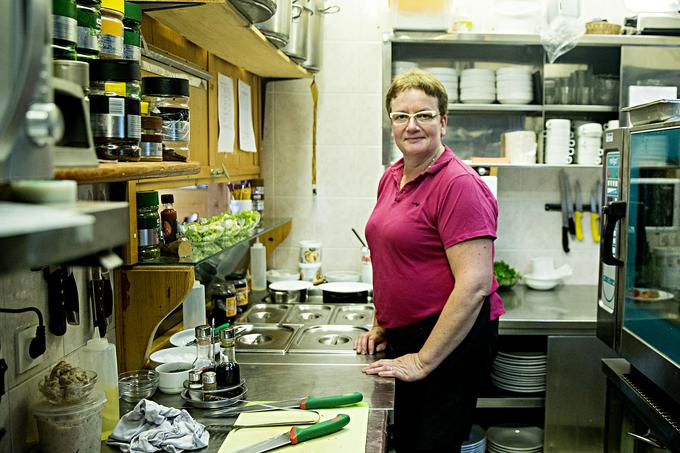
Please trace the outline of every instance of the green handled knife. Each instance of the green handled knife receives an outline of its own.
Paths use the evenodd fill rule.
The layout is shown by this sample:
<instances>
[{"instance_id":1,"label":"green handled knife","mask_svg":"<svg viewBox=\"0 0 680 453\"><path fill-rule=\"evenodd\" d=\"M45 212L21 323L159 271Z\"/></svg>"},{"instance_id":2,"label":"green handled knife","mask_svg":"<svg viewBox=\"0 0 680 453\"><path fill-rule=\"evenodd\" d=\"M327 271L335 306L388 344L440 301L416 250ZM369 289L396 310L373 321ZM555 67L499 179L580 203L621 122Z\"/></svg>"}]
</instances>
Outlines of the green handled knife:
<instances>
[{"instance_id":1,"label":"green handled knife","mask_svg":"<svg viewBox=\"0 0 680 453\"><path fill-rule=\"evenodd\" d=\"M314 425L307 428L292 427L290 431L273 437L239 450L234 453L260 453L265 452L290 444L294 445L308 440L330 434L339 430L348 424L350 420L349 415L343 414L338 414L337 416L329 420Z\"/></svg>"},{"instance_id":2,"label":"green handled knife","mask_svg":"<svg viewBox=\"0 0 680 453\"><path fill-rule=\"evenodd\" d=\"M210 417L223 417L236 416L243 412L255 412L268 411L282 409L300 409L307 410L333 408L357 403L362 401L363 397L362 393L358 392L320 397L307 397L290 400L273 402L268 404L258 404L220 409L205 413L204 415Z\"/></svg>"}]
</instances>

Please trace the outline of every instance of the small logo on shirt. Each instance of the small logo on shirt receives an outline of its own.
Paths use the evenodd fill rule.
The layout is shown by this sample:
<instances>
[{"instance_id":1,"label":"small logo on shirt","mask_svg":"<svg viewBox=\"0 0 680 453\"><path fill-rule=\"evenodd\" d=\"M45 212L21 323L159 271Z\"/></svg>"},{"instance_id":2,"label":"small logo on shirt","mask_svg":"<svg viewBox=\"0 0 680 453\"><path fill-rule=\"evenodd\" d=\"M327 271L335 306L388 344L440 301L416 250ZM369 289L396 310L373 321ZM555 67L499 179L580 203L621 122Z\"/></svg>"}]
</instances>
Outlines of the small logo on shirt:
<instances>
[{"instance_id":1,"label":"small logo on shirt","mask_svg":"<svg viewBox=\"0 0 680 453\"><path fill-rule=\"evenodd\" d=\"M420 202L418 201L412 201L411 204L417 207L420 206Z\"/></svg>"}]
</instances>

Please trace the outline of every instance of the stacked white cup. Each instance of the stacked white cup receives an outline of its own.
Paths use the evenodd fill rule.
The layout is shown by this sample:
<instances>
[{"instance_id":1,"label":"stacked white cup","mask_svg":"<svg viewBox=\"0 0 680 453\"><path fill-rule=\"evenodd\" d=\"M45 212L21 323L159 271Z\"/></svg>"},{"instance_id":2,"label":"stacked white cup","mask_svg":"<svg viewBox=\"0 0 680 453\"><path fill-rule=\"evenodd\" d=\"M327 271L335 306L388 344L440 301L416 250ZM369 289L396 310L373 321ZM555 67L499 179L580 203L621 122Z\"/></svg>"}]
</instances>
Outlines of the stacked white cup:
<instances>
[{"instance_id":1,"label":"stacked white cup","mask_svg":"<svg viewBox=\"0 0 680 453\"><path fill-rule=\"evenodd\" d=\"M586 165L599 165L603 162L601 157L603 152L601 147L602 135L603 134L602 125L598 123L587 123L580 125L577 129L576 163Z\"/></svg>"},{"instance_id":2,"label":"stacked white cup","mask_svg":"<svg viewBox=\"0 0 680 453\"><path fill-rule=\"evenodd\" d=\"M443 84L447 92L449 102L458 102L458 77L457 72L454 68L446 67L425 67L423 69L431 74Z\"/></svg>"},{"instance_id":3,"label":"stacked white cup","mask_svg":"<svg viewBox=\"0 0 680 453\"><path fill-rule=\"evenodd\" d=\"M319 275L322 262L322 256L321 251L322 243L314 240L303 240L299 242L300 248L300 258L299 267L301 272L302 280L311 281L315 280Z\"/></svg>"},{"instance_id":4,"label":"stacked white cup","mask_svg":"<svg viewBox=\"0 0 680 453\"><path fill-rule=\"evenodd\" d=\"M574 148L575 143L571 129L571 121L568 119L551 119L546 121L545 141L544 162L547 164L571 164L573 160Z\"/></svg>"}]
</instances>

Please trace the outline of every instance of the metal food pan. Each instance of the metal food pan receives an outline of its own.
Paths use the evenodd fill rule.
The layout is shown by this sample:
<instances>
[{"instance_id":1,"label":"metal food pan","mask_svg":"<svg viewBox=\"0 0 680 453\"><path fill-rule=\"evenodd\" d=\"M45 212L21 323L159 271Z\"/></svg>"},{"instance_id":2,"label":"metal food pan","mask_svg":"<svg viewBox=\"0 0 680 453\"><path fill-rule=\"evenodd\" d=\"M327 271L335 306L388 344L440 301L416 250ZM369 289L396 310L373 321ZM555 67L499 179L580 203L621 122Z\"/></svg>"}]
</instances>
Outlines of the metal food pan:
<instances>
[{"instance_id":1,"label":"metal food pan","mask_svg":"<svg viewBox=\"0 0 680 453\"><path fill-rule=\"evenodd\" d=\"M290 307L288 304L255 304L246 311L237 321L240 324L256 324L277 325L286 315Z\"/></svg>"},{"instance_id":2,"label":"metal food pan","mask_svg":"<svg viewBox=\"0 0 680 453\"><path fill-rule=\"evenodd\" d=\"M628 113L630 123L634 126L676 120L680 119L680 100L672 99L662 99L639 105L628 107L621 110Z\"/></svg>"}]
</instances>

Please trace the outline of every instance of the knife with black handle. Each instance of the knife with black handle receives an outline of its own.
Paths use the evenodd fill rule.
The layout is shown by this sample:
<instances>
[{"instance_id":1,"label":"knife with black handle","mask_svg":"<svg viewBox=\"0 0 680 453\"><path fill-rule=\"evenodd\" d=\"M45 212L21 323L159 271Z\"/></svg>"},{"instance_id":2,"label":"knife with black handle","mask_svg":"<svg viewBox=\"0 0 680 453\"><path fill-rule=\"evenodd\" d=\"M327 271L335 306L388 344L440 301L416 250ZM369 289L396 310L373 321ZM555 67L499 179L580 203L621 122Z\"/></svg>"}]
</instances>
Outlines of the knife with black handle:
<instances>
[{"instance_id":1,"label":"knife with black handle","mask_svg":"<svg viewBox=\"0 0 680 453\"><path fill-rule=\"evenodd\" d=\"M565 253L569 253L569 228L568 185L567 177L565 172L562 169L559 174L560 190L561 197L560 198L561 202L562 222L562 246Z\"/></svg>"}]
</instances>

